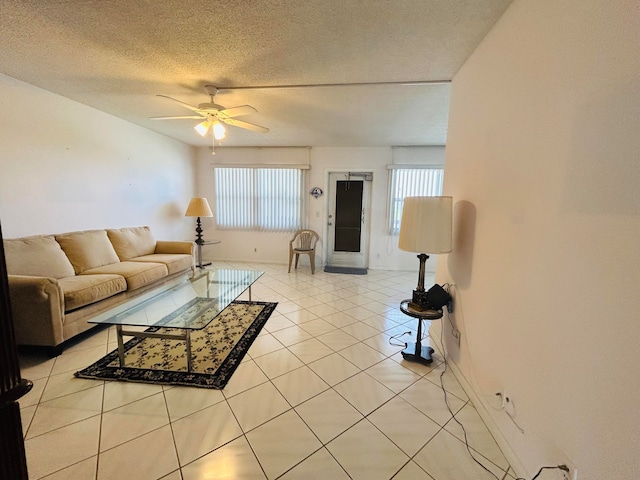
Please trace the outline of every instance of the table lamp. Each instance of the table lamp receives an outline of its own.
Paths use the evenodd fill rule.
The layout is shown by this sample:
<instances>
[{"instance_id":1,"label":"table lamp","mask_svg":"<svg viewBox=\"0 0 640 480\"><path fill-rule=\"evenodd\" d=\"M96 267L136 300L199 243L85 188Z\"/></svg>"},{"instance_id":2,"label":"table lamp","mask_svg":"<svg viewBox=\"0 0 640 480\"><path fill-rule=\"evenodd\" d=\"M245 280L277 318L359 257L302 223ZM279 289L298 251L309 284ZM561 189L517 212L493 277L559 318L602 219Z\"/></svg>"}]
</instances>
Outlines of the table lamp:
<instances>
[{"instance_id":1,"label":"table lamp","mask_svg":"<svg viewBox=\"0 0 640 480\"><path fill-rule=\"evenodd\" d=\"M408 307L416 311L421 312L434 308L429 306L427 299L427 293L424 288L425 266L429 254L438 254L452 252L452 197L448 196L433 197L426 196L424 197L405 197L401 222L398 246L401 250L418 253L417 257L420 262L417 288L413 292L412 299Z\"/></svg>"},{"instance_id":2,"label":"table lamp","mask_svg":"<svg viewBox=\"0 0 640 480\"><path fill-rule=\"evenodd\" d=\"M203 244L201 222L200 217L212 217L213 215L206 198L192 198L190 202L186 211L185 216L197 217L196 238L196 244L201 246Z\"/></svg>"}]
</instances>

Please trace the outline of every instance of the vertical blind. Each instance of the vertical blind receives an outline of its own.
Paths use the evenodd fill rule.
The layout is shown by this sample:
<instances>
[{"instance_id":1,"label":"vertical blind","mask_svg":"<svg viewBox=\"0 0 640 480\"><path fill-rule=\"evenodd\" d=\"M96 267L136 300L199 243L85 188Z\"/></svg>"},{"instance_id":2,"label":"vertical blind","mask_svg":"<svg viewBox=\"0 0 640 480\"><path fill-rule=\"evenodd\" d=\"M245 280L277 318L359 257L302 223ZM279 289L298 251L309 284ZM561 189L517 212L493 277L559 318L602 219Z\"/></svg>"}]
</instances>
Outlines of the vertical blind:
<instances>
[{"instance_id":1,"label":"vertical blind","mask_svg":"<svg viewBox=\"0 0 640 480\"><path fill-rule=\"evenodd\" d=\"M391 179L389 229L390 234L398 234L399 232L403 206L405 197L414 196L438 196L442 195L444 168L423 168L415 169L399 168L391 170Z\"/></svg>"},{"instance_id":2,"label":"vertical blind","mask_svg":"<svg viewBox=\"0 0 640 480\"><path fill-rule=\"evenodd\" d=\"M216 209L216 222L219 229L228 229L270 231L291 231L301 228L303 208L303 170L290 168L214 168Z\"/></svg>"}]
</instances>

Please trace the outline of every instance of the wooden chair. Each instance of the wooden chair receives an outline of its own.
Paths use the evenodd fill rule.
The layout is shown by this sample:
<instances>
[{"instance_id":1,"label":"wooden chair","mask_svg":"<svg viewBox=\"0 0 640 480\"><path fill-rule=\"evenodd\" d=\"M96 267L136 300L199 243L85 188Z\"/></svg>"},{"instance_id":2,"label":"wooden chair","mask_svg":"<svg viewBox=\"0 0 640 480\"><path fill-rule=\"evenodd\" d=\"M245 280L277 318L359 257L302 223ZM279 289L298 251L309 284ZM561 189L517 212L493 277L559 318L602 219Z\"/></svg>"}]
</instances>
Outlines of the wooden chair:
<instances>
[{"instance_id":1,"label":"wooden chair","mask_svg":"<svg viewBox=\"0 0 640 480\"><path fill-rule=\"evenodd\" d=\"M295 253L295 268L297 269L299 257L300 254L308 254L310 258L311 270L313 275L315 272L315 250L316 244L319 239L319 235L315 231L309 230L299 230L295 232L294 236L290 242L289 263L289 268L288 272L290 273L292 261Z\"/></svg>"}]
</instances>

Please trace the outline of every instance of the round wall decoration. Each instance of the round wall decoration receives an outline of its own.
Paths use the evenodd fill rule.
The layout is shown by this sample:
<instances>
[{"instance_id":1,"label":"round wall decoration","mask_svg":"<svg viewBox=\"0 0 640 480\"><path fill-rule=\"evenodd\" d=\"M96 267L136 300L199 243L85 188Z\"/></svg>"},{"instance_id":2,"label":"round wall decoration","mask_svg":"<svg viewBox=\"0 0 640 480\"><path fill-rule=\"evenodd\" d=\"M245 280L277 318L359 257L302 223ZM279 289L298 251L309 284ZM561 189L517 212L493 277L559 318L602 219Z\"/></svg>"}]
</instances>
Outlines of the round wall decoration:
<instances>
[{"instance_id":1,"label":"round wall decoration","mask_svg":"<svg viewBox=\"0 0 640 480\"><path fill-rule=\"evenodd\" d=\"M323 195L323 190L319 187L315 187L311 189L310 194L316 199Z\"/></svg>"}]
</instances>

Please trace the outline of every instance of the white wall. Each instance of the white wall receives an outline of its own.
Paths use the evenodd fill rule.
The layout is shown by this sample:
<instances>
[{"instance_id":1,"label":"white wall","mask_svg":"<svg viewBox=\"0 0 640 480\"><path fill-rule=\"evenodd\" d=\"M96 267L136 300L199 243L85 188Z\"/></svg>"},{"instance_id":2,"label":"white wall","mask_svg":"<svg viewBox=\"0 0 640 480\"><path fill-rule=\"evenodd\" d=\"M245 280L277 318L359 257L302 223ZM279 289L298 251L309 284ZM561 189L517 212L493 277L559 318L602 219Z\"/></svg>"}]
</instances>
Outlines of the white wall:
<instances>
[{"instance_id":1,"label":"white wall","mask_svg":"<svg viewBox=\"0 0 640 480\"><path fill-rule=\"evenodd\" d=\"M190 219L184 218L184 211L194 190L195 149L181 143L78 103L0 74L0 217L4 238L98 228L149 225L157 239L191 239Z\"/></svg>"},{"instance_id":2,"label":"white wall","mask_svg":"<svg viewBox=\"0 0 640 480\"><path fill-rule=\"evenodd\" d=\"M578 468L579 480L640 479L640 414L640 383L638 373L640 361L640 250L637 245L640 234L640 10L633 0L516 0L453 80L445 175L445 194L452 195L455 203L454 252L438 260L436 282L455 282L456 309L453 320L462 333L461 349L451 337L448 322L443 322L452 361L480 401L479 408L498 429L521 466L520 475L530 478L541 466L570 462ZM523 435L496 405L495 392L506 390L513 401L516 421L525 430Z\"/></svg>"},{"instance_id":3,"label":"white wall","mask_svg":"<svg viewBox=\"0 0 640 480\"><path fill-rule=\"evenodd\" d=\"M414 148L326 148L216 148L216 155L212 156L208 148L198 149L198 194L208 198L213 209L215 199L212 170L214 164L307 164L310 168L308 172L308 190L319 185L326 194L317 199L307 195L307 226L320 234L321 240L317 249L319 254L315 265L324 265L326 256L328 201L328 174L333 171L344 171L373 172L369 259L369 267L374 269L417 270L418 262L415 254L401 251L397 248L397 237L389 236L387 231L388 217L387 206L389 175L388 164L444 164L444 146ZM202 219L205 239L221 239L221 244L203 247L203 257L211 259L243 261L259 261L288 264L288 243L292 235L288 233L244 232L216 230L214 218ZM435 256L427 263L427 268L433 271L435 267ZM303 255L300 259L301 265L308 266L308 259Z\"/></svg>"}]
</instances>

